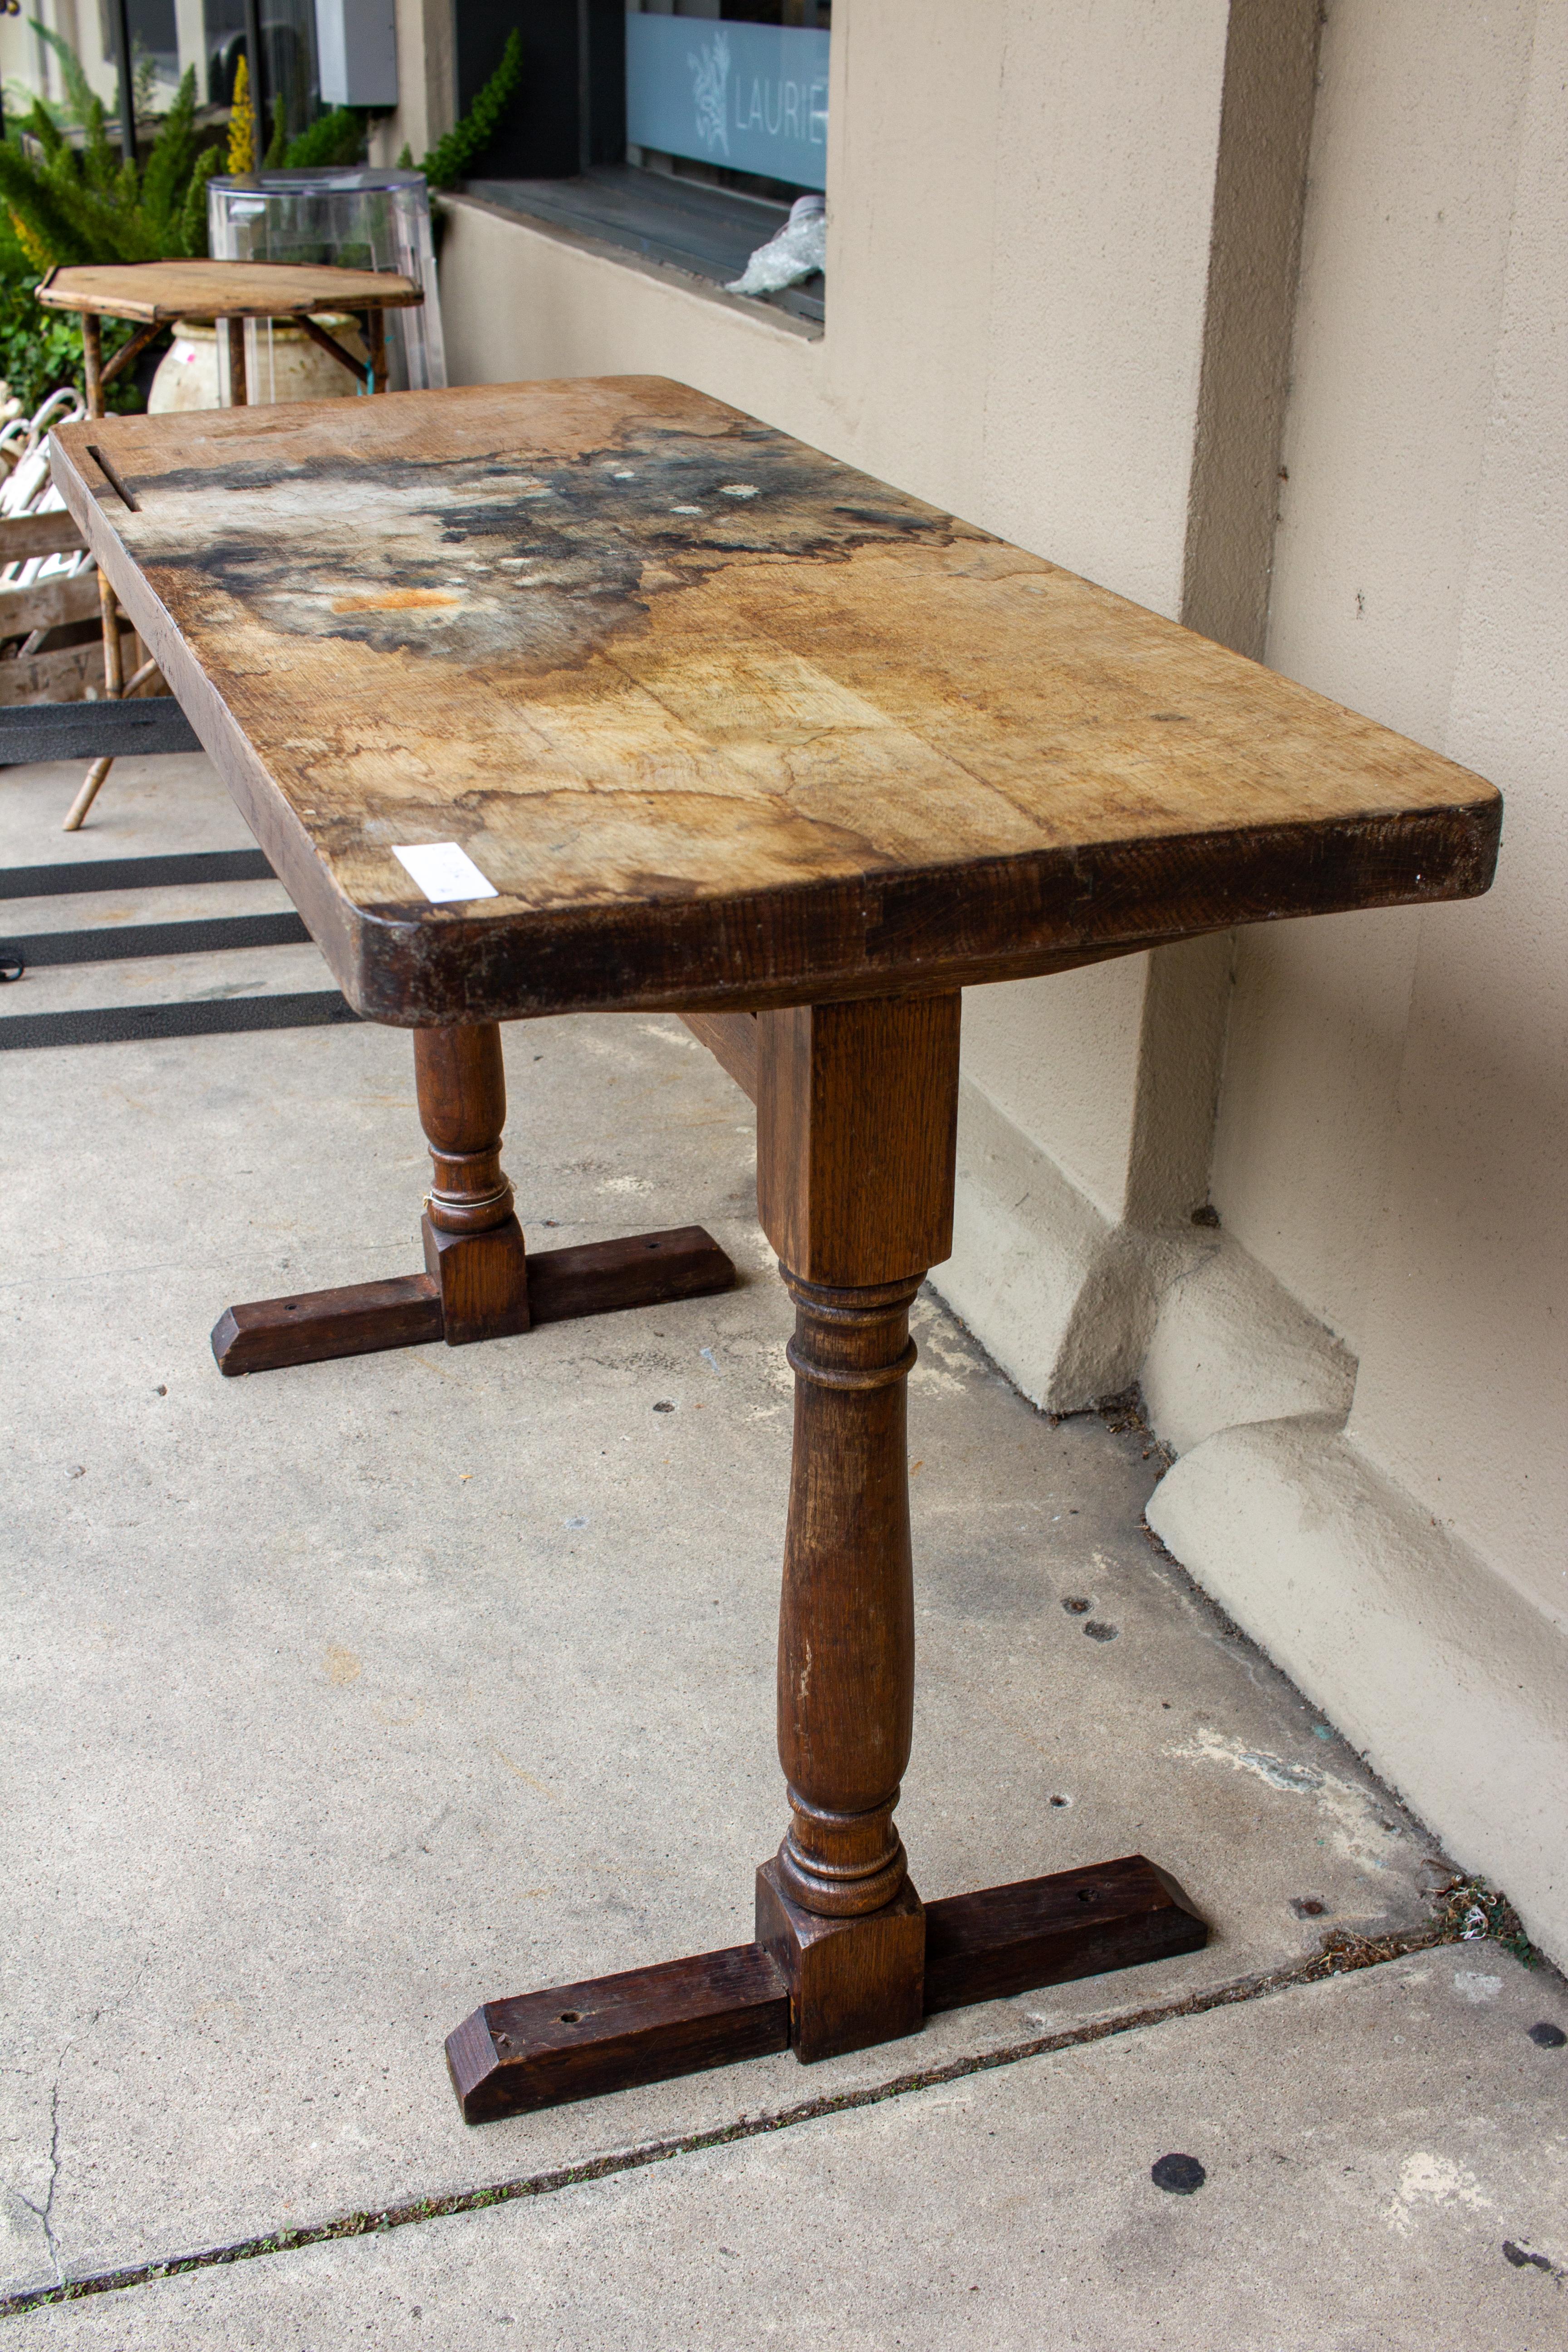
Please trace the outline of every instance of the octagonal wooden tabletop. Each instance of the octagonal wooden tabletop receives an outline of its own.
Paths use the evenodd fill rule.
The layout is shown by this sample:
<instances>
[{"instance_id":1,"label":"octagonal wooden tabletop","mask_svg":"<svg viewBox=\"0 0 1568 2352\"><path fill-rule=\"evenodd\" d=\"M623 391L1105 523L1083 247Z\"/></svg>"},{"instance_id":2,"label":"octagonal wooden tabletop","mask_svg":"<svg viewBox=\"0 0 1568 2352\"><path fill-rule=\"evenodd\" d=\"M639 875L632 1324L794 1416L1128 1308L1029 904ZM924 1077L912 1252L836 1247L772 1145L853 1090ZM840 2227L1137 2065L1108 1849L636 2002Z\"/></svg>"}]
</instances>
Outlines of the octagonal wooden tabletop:
<instances>
[{"instance_id":1,"label":"octagonal wooden tabletop","mask_svg":"<svg viewBox=\"0 0 1568 2352\"><path fill-rule=\"evenodd\" d=\"M398 273L261 261L172 259L142 263L68 266L52 269L37 288L37 299L46 307L152 323L232 317L279 319L341 310L407 308L424 303L423 288Z\"/></svg>"}]
</instances>

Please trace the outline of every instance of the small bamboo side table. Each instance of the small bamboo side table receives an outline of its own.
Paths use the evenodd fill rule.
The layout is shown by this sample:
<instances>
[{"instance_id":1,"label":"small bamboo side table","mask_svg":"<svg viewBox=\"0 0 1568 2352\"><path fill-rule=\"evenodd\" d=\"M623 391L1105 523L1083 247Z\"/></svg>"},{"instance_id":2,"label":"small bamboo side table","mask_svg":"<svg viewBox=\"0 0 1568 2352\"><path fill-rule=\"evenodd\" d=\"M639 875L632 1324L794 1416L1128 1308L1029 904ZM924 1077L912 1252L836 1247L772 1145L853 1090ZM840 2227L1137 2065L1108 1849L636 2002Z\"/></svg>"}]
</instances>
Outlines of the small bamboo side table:
<instances>
[{"instance_id":1,"label":"small bamboo side table","mask_svg":"<svg viewBox=\"0 0 1568 2352\"><path fill-rule=\"evenodd\" d=\"M232 407L247 404L244 330L247 320L286 320L296 325L358 379L364 375L360 362L320 323L315 312L363 311L366 314L372 393L386 390L385 310L422 304L423 288L396 273L281 263L173 259L154 262L56 268L38 284L37 299L46 307L79 312L82 321L86 396L90 417L104 415L104 388L128 368L165 327L183 318L226 322ZM115 599L100 570L100 582L107 698L121 698L146 681L158 665L149 658L125 682ZM113 762L106 756L92 762L62 828L79 830ZM106 316L136 321L139 331L104 365L101 348L101 319Z\"/></svg>"}]
</instances>

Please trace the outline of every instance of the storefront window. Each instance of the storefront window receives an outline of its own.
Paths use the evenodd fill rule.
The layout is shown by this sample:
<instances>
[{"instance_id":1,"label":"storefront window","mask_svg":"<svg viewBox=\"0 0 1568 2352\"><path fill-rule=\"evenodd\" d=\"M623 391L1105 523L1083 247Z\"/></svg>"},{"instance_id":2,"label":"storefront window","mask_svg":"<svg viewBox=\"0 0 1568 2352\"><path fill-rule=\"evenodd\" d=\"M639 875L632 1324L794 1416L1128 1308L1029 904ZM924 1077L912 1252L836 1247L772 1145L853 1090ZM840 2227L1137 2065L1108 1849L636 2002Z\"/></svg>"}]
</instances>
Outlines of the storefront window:
<instances>
[{"instance_id":1,"label":"storefront window","mask_svg":"<svg viewBox=\"0 0 1568 2352\"><path fill-rule=\"evenodd\" d=\"M277 95L283 98L286 127L290 135L303 130L320 107L313 0L260 0L262 110L269 134L272 103ZM245 0L204 0L203 16L207 53L206 94L211 104L229 104L239 58L246 48Z\"/></svg>"},{"instance_id":2,"label":"storefront window","mask_svg":"<svg viewBox=\"0 0 1568 2352\"><path fill-rule=\"evenodd\" d=\"M816 226L781 278L775 256L768 282L744 290L814 328L825 320L826 289L818 254L826 183L831 0L453 0L459 106L470 105L514 25L521 33L526 68L521 93L468 186L480 199L722 288L734 290L757 256L784 231L797 205ZM242 0L205 0L209 8Z\"/></svg>"},{"instance_id":3,"label":"storefront window","mask_svg":"<svg viewBox=\"0 0 1568 2352\"><path fill-rule=\"evenodd\" d=\"M752 194L784 196L826 187L830 0L627 0L626 67L627 161Z\"/></svg>"}]
</instances>

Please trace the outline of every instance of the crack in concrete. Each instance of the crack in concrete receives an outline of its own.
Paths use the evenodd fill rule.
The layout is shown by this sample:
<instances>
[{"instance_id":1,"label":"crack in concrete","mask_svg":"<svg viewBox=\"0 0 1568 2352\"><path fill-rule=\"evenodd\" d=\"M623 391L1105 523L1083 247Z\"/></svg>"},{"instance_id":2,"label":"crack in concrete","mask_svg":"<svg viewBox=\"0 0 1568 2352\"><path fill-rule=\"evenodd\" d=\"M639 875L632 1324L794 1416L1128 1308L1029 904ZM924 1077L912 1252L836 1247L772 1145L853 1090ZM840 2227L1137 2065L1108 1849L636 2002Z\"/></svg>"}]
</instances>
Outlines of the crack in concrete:
<instances>
[{"instance_id":1,"label":"crack in concrete","mask_svg":"<svg viewBox=\"0 0 1568 2352\"><path fill-rule=\"evenodd\" d=\"M59 2119L60 2090L64 2066L70 2044L67 2043L59 2059L51 2093L50 2120L49 2177L44 2203L41 2207L17 2190L18 2201L39 2220L53 2266L62 2289L65 2285L64 2271L52 2225L52 2210L59 2177Z\"/></svg>"},{"instance_id":2,"label":"crack in concrete","mask_svg":"<svg viewBox=\"0 0 1568 2352\"><path fill-rule=\"evenodd\" d=\"M1319 1953L1289 1967L1194 1990L1173 2000L1053 2032L895 2076L880 2084L805 2100L777 2111L646 2143L597 2158L463 2190L362 2210L182 2255L66 2280L56 2255L58 2284L0 2297L0 2319L104 2293L147 2285L206 2270L546 2195L874 2105L1027 2060L1289 1990L1364 1968L1384 1965L1415 1952L1464 1940L1454 1889L1449 1889L1446 1912L1423 1928L1373 1940L1336 1930L1324 1937Z\"/></svg>"}]
</instances>

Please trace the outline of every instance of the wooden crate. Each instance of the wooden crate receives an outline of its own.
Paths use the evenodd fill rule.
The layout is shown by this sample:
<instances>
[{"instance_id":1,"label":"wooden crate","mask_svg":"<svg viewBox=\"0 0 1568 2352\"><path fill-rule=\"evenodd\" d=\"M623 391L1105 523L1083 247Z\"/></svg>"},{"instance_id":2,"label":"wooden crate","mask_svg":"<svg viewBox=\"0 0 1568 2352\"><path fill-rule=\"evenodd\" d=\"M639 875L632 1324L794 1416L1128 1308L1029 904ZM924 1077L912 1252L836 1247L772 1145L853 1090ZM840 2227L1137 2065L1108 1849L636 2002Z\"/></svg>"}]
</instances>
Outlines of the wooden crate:
<instances>
[{"instance_id":1,"label":"wooden crate","mask_svg":"<svg viewBox=\"0 0 1568 2352\"><path fill-rule=\"evenodd\" d=\"M72 628L81 633L82 641L39 650L25 657L0 656L0 707L85 699L103 689L103 656L100 632L84 627L100 619L97 568L89 567L71 578L54 577L26 586L0 586L0 640L26 638L34 632ZM58 511L0 519L0 568L35 557L80 551L86 543L68 513Z\"/></svg>"}]
</instances>

